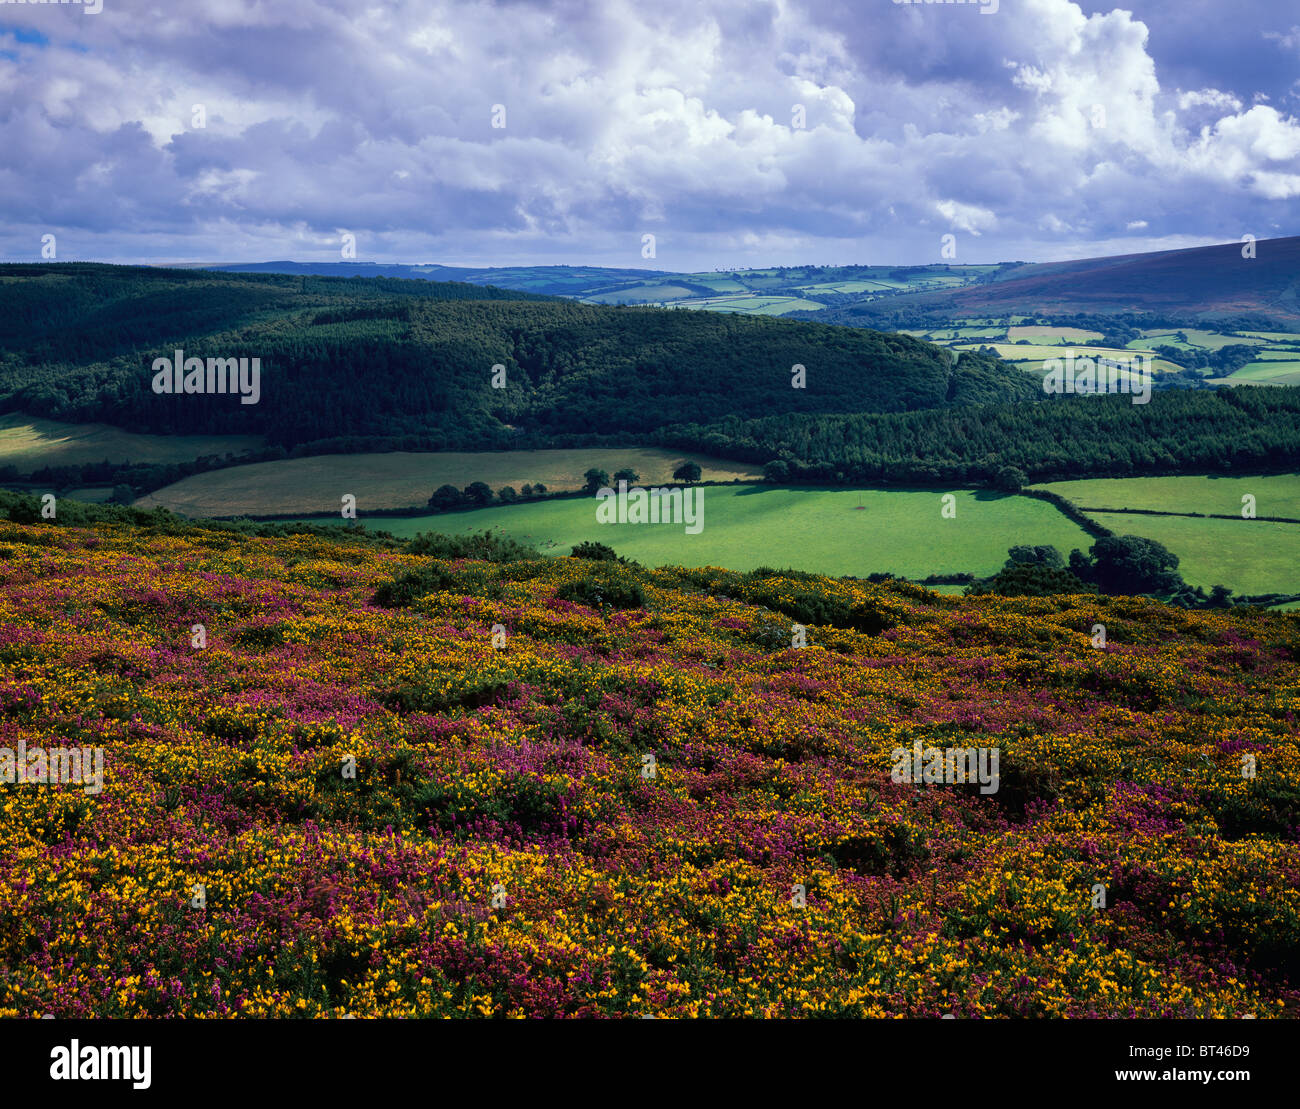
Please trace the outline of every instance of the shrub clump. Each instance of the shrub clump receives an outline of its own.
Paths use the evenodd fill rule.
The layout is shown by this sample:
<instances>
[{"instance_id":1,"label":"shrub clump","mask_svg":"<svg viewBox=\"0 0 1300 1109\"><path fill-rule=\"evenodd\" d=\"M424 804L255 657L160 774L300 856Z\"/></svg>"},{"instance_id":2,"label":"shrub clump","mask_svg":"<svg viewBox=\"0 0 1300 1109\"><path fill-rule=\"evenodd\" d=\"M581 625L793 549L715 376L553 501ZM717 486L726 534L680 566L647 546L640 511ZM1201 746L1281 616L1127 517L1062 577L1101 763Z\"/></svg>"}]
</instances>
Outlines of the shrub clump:
<instances>
[{"instance_id":1,"label":"shrub clump","mask_svg":"<svg viewBox=\"0 0 1300 1109\"><path fill-rule=\"evenodd\" d=\"M561 583L554 596L560 599L600 609L610 608L629 609L645 607L646 595L642 584L629 574L611 570L602 570Z\"/></svg>"},{"instance_id":2,"label":"shrub clump","mask_svg":"<svg viewBox=\"0 0 1300 1109\"><path fill-rule=\"evenodd\" d=\"M437 533L423 533L410 540L407 546L408 553L427 556L448 561L463 559L501 563L539 559L543 556L536 550L507 537L495 535L487 530L480 533L464 535L449 535Z\"/></svg>"}]
</instances>

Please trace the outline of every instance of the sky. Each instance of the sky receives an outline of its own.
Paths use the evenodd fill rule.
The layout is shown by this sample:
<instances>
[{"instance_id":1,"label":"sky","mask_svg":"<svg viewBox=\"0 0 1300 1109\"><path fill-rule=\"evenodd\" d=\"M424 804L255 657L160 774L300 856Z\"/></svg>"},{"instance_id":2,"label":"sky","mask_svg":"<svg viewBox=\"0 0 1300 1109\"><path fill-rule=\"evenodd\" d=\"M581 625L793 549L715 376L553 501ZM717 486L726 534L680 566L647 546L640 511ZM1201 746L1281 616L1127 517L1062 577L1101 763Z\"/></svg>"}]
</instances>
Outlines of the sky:
<instances>
[{"instance_id":1,"label":"sky","mask_svg":"<svg viewBox=\"0 0 1300 1109\"><path fill-rule=\"evenodd\" d=\"M868 0L526 0L358 3L325 0L91 0L91 4L0 3L0 261L77 260L154 263L342 260L351 245L357 261L477 265L579 264L696 271L763 265L1037 261L1165 249L1300 234L1300 5L1274 0L1132 0L1122 7L1067 0L1000 0L939 4ZM940 255L949 234L956 258Z\"/></svg>"}]
</instances>

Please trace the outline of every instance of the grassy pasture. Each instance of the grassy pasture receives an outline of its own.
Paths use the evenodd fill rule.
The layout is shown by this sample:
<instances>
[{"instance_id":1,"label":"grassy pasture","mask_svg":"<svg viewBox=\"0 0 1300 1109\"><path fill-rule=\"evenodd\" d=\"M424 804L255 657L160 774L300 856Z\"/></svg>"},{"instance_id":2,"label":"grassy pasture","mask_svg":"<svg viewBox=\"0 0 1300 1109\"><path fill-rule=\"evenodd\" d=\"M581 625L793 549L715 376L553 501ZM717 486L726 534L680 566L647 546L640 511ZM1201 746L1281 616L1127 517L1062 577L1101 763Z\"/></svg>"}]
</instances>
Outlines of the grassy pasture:
<instances>
[{"instance_id":1,"label":"grassy pasture","mask_svg":"<svg viewBox=\"0 0 1300 1109\"><path fill-rule=\"evenodd\" d=\"M1214 379L1215 383L1242 384L1300 385L1300 367L1293 361L1274 361L1257 361L1248 363L1227 377Z\"/></svg>"},{"instance_id":2,"label":"grassy pasture","mask_svg":"<svg viewBox=\"0 0 1300 1109\"><path fill-rule=\"evenodd\" d=\"M1021 339L1035 340L1056 345L1065 345L1092 340L1101 340L1104 336L1100 332L1073 327L1037 326L1013 326L1008 329L1006 337L1011 343Z\"/></svg>"},{"instance_id":3,"label":"grassy pasture","mask_svg":"<svg viewBox=\"0 0 1300 1109\"><path fill-rule=\"evenodd\" d=\"M1239 515L1242 508L1242 496L1247 493L1256 497L1256 514L1300 519L1300 473L1263 476L1220 476L1189 475L1077 480L1042 484L1035 487L1056 493L1081 508L1113 509L1128 508L1180 513L1200 513L1208 515Z\"/></svg>"},{"instance_id":4,"label":"grassy pasture","mask_svg":"<svg viewBox=\"0 0 1300 1109\"><path fill-rule=\"evenodd\" d=\"M648 284L602 293L594 294L583 298L584 302L610 304L642 302L659 302L692 297L697 295L683 286L670 284L656 285Z\"/></svg>"},{"instance_id":5,"label":"grassy pasture","mask_svg":"<svg viewBox=\"0 0 1300 1109\"><path fill-rule=\"evenodd\" d=\"M824 305L797 297L756 294L711 298L697 297L676 302L678 306L685 308L769 315L777 315L796 310L821 310Z\"/></svg>"},{"instance_id":6,"label":"grassy pasture","mask_svg":"<svg viewBox=\"0 0 1300 1109\"><path fill-rule=\"evenodd\" d=\"M941 518L942 490L905 489L783 488L755 485L704 488L703 531L690 536L681 525L598 524L593 499L587 497L416 518L371 520L369 526L407 537L426 531L461 533L492 529L556 555L565 555L579 542L592 539L612 546L618 553L648 564L717 565L743 571L766 565L838 575L864 576L881 570L913 578L964 571L988 575L1002 566L1009 547L1018 543L1053 544L1064 551L1092 544L1088 535L1051 505L1034 499L968 490L956 490L956 517Z\"/></svg>"},{"instance_id":7,"label":"grassy pasture","mask_svg":"<svg viewBox=\"0 0 1300 1109\"><path fill-rule=\"evenodd\" d=\"M1107 513L1090 513L1095 520L1119 534L1145 536L1163 544L1180 558L1179 571L1189 584L1206 588L1222 583L1240 594L1300 592L1300 525L1256 520L1201 519L1182 516L1144 516Z\"/></svg>"},{"instance_id":8,"label":"grassy pasture","mask_svg":"<svg viewBox=\"0 0 1300 1109\"><path fill-rule=\"evenodd\" d=\"M1215 351L1226 346L1259 344L1261 340L1225 335L1216 331L1204 329L1186 328L1176 329L1143 330L1144 339L1153 340L1153 345L1182 345L1173 341L1173 337L1180 332L1186 336L1189 345Z\"/></svg>"}]
</instances>

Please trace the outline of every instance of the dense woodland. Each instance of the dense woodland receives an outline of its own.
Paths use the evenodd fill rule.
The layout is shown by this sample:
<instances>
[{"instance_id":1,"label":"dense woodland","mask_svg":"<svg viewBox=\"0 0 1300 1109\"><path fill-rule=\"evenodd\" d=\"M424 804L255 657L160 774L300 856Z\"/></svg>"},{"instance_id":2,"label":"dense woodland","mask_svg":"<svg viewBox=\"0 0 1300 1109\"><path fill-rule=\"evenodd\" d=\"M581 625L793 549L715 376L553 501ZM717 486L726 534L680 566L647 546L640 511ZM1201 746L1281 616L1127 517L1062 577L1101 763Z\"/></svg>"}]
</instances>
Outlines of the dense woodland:
<instances>
[{"instance_id":1,"label":"dense woodland","mask_svg":"<svg viewBox=\"0 0 1300 1109\"><path fill-rule=\"evenodd\" d=\"M593 306L465 285L384 279L341 279L72 265L0 267L0 408L74 422L96 420L137 432L261 434L285 449L326 438L432 436L446 449L492 448L584 434L642 435L672 424L785 413L886 412L1015 399L1033 393L1021 375L992 358L964 357L956 367L949 353L912 337L739 315ZM261 358L261 402L244 406L232 395L156 395L152 390L152 361L179 348L188 356ZM805 386L792 388L792 368L805 366ZM494 365L505 366L504 388L491 384Z\"/></svg>"},{"instance_id":2,"label":"dense woodland","mask_svg":"<svg viewBox=\"0 0 1300 1109\"><path fill-rule=\"evenodd\" d=\"M0 266L0 409L73 422L97 420L136 432L263 434L268 445L258 453L155 465L111 464L0 472L0 481L32 480L62 487L119 483L139 493L209 468L306 454L384 450L488 449L657 444L774 465L772 480L816 482L879 481L1005 483L1009 469L1029 480L1200 471L1231 472L1300 464L1300 395L1285 389L1163 391L1137 407L1126 396L1044 398L1033 379L986 352L951 353L904 335L751 316L583 305L560 299L459 283L62 264ZM154 395L151 362L179 347L189 356L261 358L261 401L243 406L235 395ZM792 388L793 366L805 366L805 388ZM505 366L504 389L491 386L495 365Z\"/></svg>"},{"instance_id":3,"label":"dense woodland","mask_svg":"<svg viewBox=\"0 0 1300 1109\"><path fill-rule=\"evenodd\" d=\"M1016 467L1032 480L1059 480L1083 476L1125 476L1184 472L1231 472L1300 465L1300 393L1284 388L1234 389L1225 387L1201 392L1163 391L1145 405L1135 405L1124 395L1052 398L1048 403L953 408L900 414L788 415L746 420L734 418L665 431L661 443L751 461L783 460L787 465L785 481L993 481L1002 467Z\"/></svg>"}]
</instances>

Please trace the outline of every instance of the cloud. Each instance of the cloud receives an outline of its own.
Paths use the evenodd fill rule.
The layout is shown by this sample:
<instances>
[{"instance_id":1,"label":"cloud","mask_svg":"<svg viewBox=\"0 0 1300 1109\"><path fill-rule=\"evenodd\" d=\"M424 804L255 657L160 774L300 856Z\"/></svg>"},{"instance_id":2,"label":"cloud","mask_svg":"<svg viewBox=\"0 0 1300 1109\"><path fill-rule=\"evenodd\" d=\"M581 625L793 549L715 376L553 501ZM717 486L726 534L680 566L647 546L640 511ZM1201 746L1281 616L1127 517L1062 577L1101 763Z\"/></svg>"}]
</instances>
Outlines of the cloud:
<instances>
[{"instance_id":1,"label":"cloud","mask_svg":"<svg viewBox=\"0 0 1300 1109\"><path fill-rule=\"evenodd\" d=\"M181 9L160 0L110 0L113 10L91 20L67 7L5 7L5 18L21 33L0 36L0 186L6 198L0 241L6 260L33 257L46 230L75 256L160 261L338 257L340 228L354 233L362 260L640 264L640 235L653 231L665 269L757 262L932 260L941 233L977 236L992 261L1036 243L1041 255L1145 232L1154 246L1176 237L1235 237L1240 226L1286 228L1284 203L1299 194L1300 122L1275 106L1209 72L1166 90L1152 52L1152 27L1125 9L1087 14L1071 0L1004 0L996 17L982 17L979 7L750 0L555 0L551 3L397 0L371 9L338 0L197 0ZM193 127L194 105L203 105L206 127ZM1159 25L1180 19L1174 4Z\"/></svg>"},{"instance_id":2,"label":"cloud","mask_svg":"<svg viewBox=\"0 0 1300 1109\"><path fill-rule=\"evenodd\" d=\"M1241 111L1242 103L1237 97L1216 89L1204 89L1195 91L1180 93L1178 97L1178 108L1185 111L1192 108L1205 107L1226 112L1236 113Z\"/></svg>"}]
</instances>

